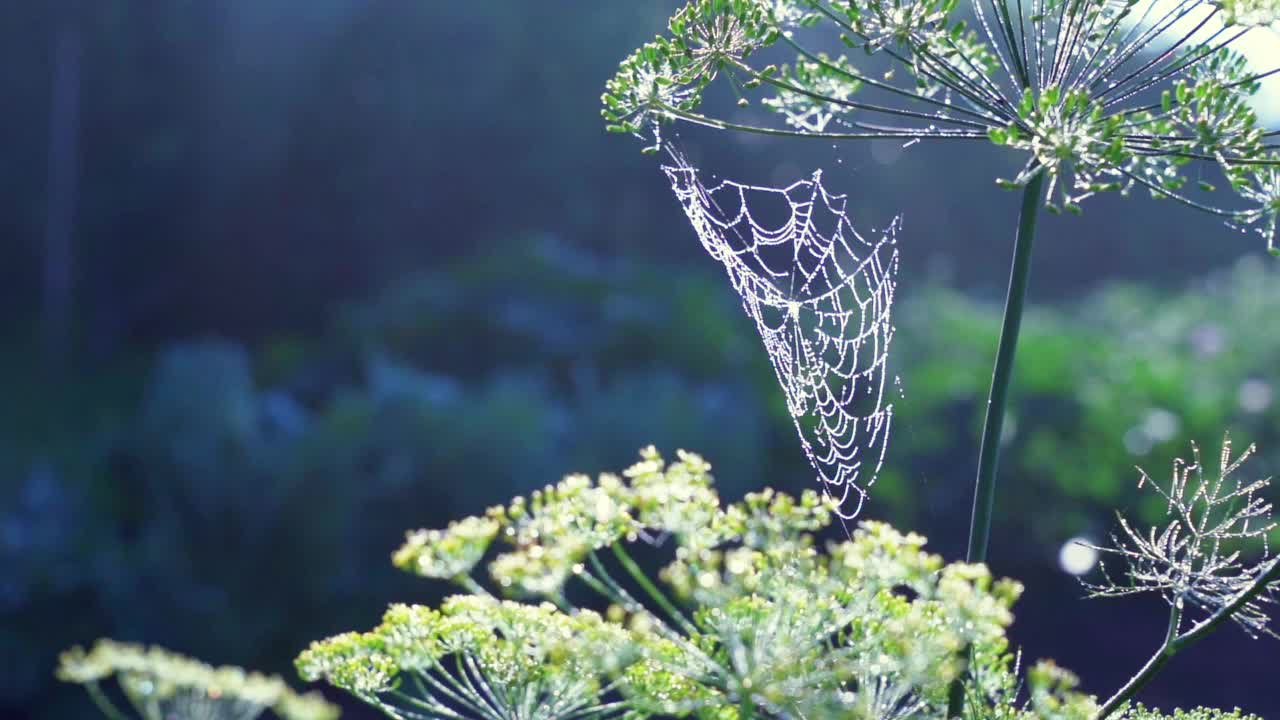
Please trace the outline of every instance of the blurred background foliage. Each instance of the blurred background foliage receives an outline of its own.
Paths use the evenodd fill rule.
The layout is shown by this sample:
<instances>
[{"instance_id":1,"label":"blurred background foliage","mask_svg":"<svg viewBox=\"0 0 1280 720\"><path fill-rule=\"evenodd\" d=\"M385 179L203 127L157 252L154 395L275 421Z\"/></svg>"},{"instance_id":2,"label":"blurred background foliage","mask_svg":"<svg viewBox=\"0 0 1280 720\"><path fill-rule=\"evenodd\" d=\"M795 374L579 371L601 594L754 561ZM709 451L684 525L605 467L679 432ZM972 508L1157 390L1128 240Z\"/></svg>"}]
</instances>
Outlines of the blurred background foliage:
<instances>
[{"instance_id":1,"label":"blurred background foliage","mask_svg":"<svg viewBox=\"0 0 1280 720\"><path fill-rule=\"evenodd\" d=\"M600 88L622 54L660 29L675 0L622 3L460 3L342 0L215 3L162 0L28 1L0 4L0 75L7 131L0 134L0 293L0 716L81 717L80 699L51 680L56 650L101 635L163 644L210 661L280 671L308 640L374 621L388 601L433 601L438 590L393 572L387 558L407 528L438 525L576 471L619 469L645 444L703 452L728 496L766 485L796 491L812 482L760 343L719 268L703 254L651 159L604 131L596 115ZM1031 312L1023 331L993 552L995 571L1028 581L1015 640L1082 671L1088 690L1110 691L1159 638L1161 621L1140 604L1086 604L1055 558L1068 537L1104 537L1117 507L1158 516L1162 508L1138 506L1136 463L1160 478L1194 438L1214 457L1223 431L1262 447L1253 474L1272 474L1280 464L1279 266L1212 220L1147 201L1103 198L1083 217L1049 221L1036 255ZM963 554L980 416L996 341L1014 198L990 186L991 154L956 148L809 145L683 132L690 153L715 172L759 182L790 181L821 165L866 227L905 215L893 371L901 377L889 458L866 513L927 534L950 559ZM1175 665L1148 696L1153 702L1238 704L1263 715L1280 710L1263 671L1194 658L1257 655L1276 649L1227 637Z\"/></svg>"}]
</instances>

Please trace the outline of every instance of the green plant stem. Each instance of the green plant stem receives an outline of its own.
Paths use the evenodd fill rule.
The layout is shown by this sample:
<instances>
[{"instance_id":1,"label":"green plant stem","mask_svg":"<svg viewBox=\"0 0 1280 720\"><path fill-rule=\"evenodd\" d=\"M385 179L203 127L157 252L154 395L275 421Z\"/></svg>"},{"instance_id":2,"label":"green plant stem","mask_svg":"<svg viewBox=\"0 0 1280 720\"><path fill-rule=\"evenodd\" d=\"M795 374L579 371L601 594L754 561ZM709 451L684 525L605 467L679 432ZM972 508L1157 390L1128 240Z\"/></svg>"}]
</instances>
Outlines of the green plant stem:
<instances>
[{"instance_id":1,"label":"green plant stem","mask_svg":"<svg viewBox=\"0 0 1280 720\"><path fill-rule=\"evenodd\" d=\"M1001 439L1028 282L1031 256L1042 199L1045 174L1042 170L1034 175L1024 188L1003 321L981 442L967 557L970 563L986 563L989 544Z\"/></svg>"},{"instance_id":2,"label":"green plant stem","mask_svg":"<svg viewBox=\"0 0 1280 720\"><path fill-rule=\"evenodd\" d=\"M85 687L89 694L91 699L95 705L105 716L111 720L128 720L126 714L119 709L106 695L99 686L97 682L87 682Z\"/></svg>"},{"instance_id":3,"label":"green plant stem","mask_svg":"<svg viewBox=\"0 0 1280 720\"><path fill-rule=\"evenodd\" d=\"M594 550L588 555L589 559L599 578L585 571L578 575L588 586L606 598L620 605L629 613L644 613L650 616L656 624L661 634L677 642L686 642L679 632L669 626L665 620L649 611L640 601L635 598L610 575Z\"/></svg>"},{"instance_id":4,"label":"green plant stem","mask_svg":"<svg viewBox=\"0 0 1280 720\"><path fill-rule=\"evenodd\" d=\"M88 692L88 696L104 715L108 716L110 720L128 720L128 718L106 695L96 683L85 683L84 688Z\"/></svg>"},{"instance_id":5,"label":"green plant stem","mask_svg":"<svg viewBox=\"0 0 1280 720\"><path fill-rule=\"evenodd\" d=\"M588 557L593 567L598 574L598 578L586 572L581 573L579 577L598 593L620 605L629 613L638 613L646 610L643 605L613 579L594 550ZM664 622L659 618L654 618L660 626L665 626Z\"/></svg>"},{"instance_id":6,"label":"green plant stem","mask_svg":"<svg viewBox=\"0 0 1280 720\"><path fill-rule=\"evenodd\" d=\"M1230 603L1223 607L1182 634L1177 633L1181 610L1177 605L1172 609L1170 628L1161 646L1138 672L1102 706L1094 720L1104 720L1129 701L1159 673L1166 663L1182 650L1206 636L1233 617L1238 610L1246 605L1273 584L1280 580L1280 557L1271 561L1246 590L1242 592Z\"/></svg>"},{"instance_id":7,"label":"green plant stem","mask_svg":"<svg viewBox=\"0 0 1280 720\"><path fill-rule=\"evenodd\" d=\"M965 690L964 681L964 676L963 674L950 684L948 691L948 708L946 717L950 720L960 718L963 711ZM967 647L963 653L964 657L968 655Z\"/></svg>"},{"instance_id":8,"label":"green plant stem","mask_svg":"<svg viewBox=\"0 0 1280 720\"><path fill-rule=\"evenodd\" d=\"M658 587L652 583L635 561L620 543L614 543L611 547L613 552L626 571L641 587L686 633L695 634L697 630L692 623Z\"/></svg>"},{"instance_id":9,"label":"green plant stem","mask_svg":"<svg viewBox=\"0 0 1280 720\"><path fill-rule=\"evenodd\" d=\"M430 668L418 673L409 673L410 677L423 697L431 697L431 692L424 686L424 680L441 693L455 702L482 716L487 715L488 711L483 705L483 701L478 698L468 698L466 689L461 686L437 660L432 660L434 669L439 673L440 677L453 684L453 688L441 680L433 676Z\"/></svg>"},{"instance_id":10,"label":"green plant stem","mask_svg":"<svg viewBox=\"0 0 1280 720\"><path fill-rule=\"evenodd\" d=\"M446 718L454 720L466 720L463 716L436 701L428 694L423 696L428 699L419 698L397 689L393 689L388 694L400 699L403 703L419 709L428 711L437 717Z\"/></svg>"},{"instance_id":11,"label":"green plant stem","mask_svg":"<svg viewBox=\"0 0 1280 720\"><path fill-rule=\"evenodd\" d=\"M994 505L999 449L1028 282L1031 256L1042 199L1045 174L1042 170L1034 175L1024 188L1003 321L982 436L967 557L970 563L986 563ZM963 674L950 685L948 701L948 718L959 718L963 712L965 679ZM967 658L970 648L960 651Z\"/></svg>"},{"instance_id":12,"label":"green plant stem","mask_svg":"<svg viewBox=\"0 0 1280 720\"><path fill-rule=\"evenodd\" d=\"M586 571L577 576L603 596L623 606L628 612L637 613L643 612L652 617L660 634L678 644L687 651L701 658L710 665L715 663L706 653L689 639L673 628L669 627L662 618L649 612L646 608L612 578L594 550L587 557L600 577L596 578ZM713 678L702 678L700 681L722 690L728 689L724 683ZM690 624L685 629L691 636L696 635L697 629Z\"/></svg>"},{"instance_id":13,"label":"green plant stem","mask_svg":"<svg viewBox=\"0 0 1280 720\"><path fill-rule=\"evenodd\" d=\"M471 593L479 596L492 597L492 594L468 574L463 574L453 578L453 581L461 587Z\"/></svg>"}]
</instances>

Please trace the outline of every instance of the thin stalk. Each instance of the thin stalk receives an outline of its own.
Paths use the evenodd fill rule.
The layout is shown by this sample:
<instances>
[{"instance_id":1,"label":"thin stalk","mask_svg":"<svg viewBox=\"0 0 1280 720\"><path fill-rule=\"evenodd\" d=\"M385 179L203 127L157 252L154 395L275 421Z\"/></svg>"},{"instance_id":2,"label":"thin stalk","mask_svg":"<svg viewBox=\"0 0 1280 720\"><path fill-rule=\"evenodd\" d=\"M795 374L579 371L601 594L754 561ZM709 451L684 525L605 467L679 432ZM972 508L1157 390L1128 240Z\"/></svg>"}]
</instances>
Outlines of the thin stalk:
<instances>
[{"instance_id":1,"label":"thin stalk","mask_svg":"<svg viewBox=\"0 0 1280 720\"><path fill-rule=\"evenodd\" d=\"M492 594L468 574L463 573L452 580L464 589L473 594L485 597L492 597Z\"/></svg>"},{"instance_id":2,"label":"thin stalk","mask_svg":"<svg viewBox=\"0 0 1280 720\"><path fill-rule=\"evenodd\" d=\"M999 446L1028 280L1031 252L1043 195L1045 171L1036 171L1024 188L1003 323L985 421L981 446L967 559L972 563L986 562L994 504L996 471L998 463ZM948 696L948 718L960 718L964 708L966 671L950 684ZM959 653L967 660L973 650L966 646Z\"/></svg>"},{"instance_id":3,"label":"thin stalk","mask_svg":"<svg viewBox=\"0 0 1280 720\"><path fill-rule=\"evenodd\" d=\"M1211 48L1193 54L1175 63L1174 67L1159 69L1141 82L1135 87L1130 88L1121 96L1108 99L1104 104L1104 108L1113 106L1131 98L1169 79L1185 73L1194 66L1212 57L1221 50L1228 47L1248 32L1246 28ZM1209 43L1226 32L1228 28L1224 26L1202 42L1201 48L1207 47ZM1104 92L1097 97L1101 98L1108 93Z\"/></svg>"},{"instance_id":4,"label":"thin stalk","mask_svg":"<svg viewBox=\"0 0 1280 720\"><path fill-rule=\"evenodd\" d=\"M574 711L568 714L563 716L563 720L576 720L579 718L592 718L605 715L616 710L620 711L628 708L629 704L625 701L615 701Z\"/></svg>"},{"instance_id":5,"label":"thin stalk","mask_svg":"<svg viewBox=\"0 0 1280 720\"><path fill-rule=\"evenodd\" d=\"M985 129L992 127L992 122L979 122L947 117L943 115L841 99L814 92L771 76L763 75L741 61L736 61L733 66L750 75L753 80L771 85L780 89L808 97L823 103L897 116L941 122L946 122L967 127Z\"/></svg>"},{"instance_id":6,"label":"thin stalk","mask_svg":"<svg viewBox=\"0 0 1280 720\"><path fill-rule=\"evenodd\" d=\"M433 700L430 695L425 696L429 699L419 698L398 689L394 689L387 693L412 706L434 714L426 717L438 717L451 718L457 720L465 720L463 716Z\"/></svg>"},{"instance_id":7,"label":"thin stalk","mask_svg":"<svg viewBox=\"0 0 1280 720\"><path fill-rule=\"evenodd\" d=\"M84 685L91 699L95 705L105 716L111 720L128 720L126 714L119 709L105 694L97 682L89 682Z\"/></svg>"},{"instance_id":8,"label":"thin stalk","mask_svg":"<svg viewBox=\"0 0 1280 720\"><path fill-rule=\"evenodd\" d=\"M970 563L986 562L992 520L1000 442L1029 275L1031 254L1040 208L1042 204L1045 175L1043 170L1035 173L1024 189L1002 328L982 436L967 557Z\"/></svg>"},{"instance_id":9,"label":"thin stalk","mask_svg":"<svg viewBox=\"0 0 1280 720\"><path fill-rule=\"evenodd\" d=\"M889 132L836 133L830 132L803 132L747 125L718 119L668 106L662 106L662 112L672 117L682 119L688 122L719 130L733 130L771 136L834 140L895 139L914 140L974 140L989 141L989 136L984 132L913 129L905 129Z\"/></svg>"},{"instance_id":10,"label":"thin stalk","mask_svg":"<svg viewBox=\"0 0 1280 720\"><path fill-rule=\"evenodd\" d=\"M375 707L384 716L393 720L405 720L406 711L388 702L381 700L375 695L358 695L359 699L364 702ZM413 713L407 713L416 718L418 716Z\"/></svg>"},{"instance_id":11,"label":"thin stalk","mask_svg":"<svg viewBox=\"0 0 1280 720\"><path fill-rule=\"evenodd\" d=\"M652 583L635 561L620 543L615 543L610 547L615 556L627 572L656 603L687 633L694 634L698 631L692 623L658 587Z\"/></svg>"},{"instance_id":12,"label":"thin stalk","mask_svg":"<svg viewBox=\"0 0 1280 720\"><path fill-rule=\"evenodd\" d=\"M1240 212L1219 208L1198 202L1178 193L1163 188L1130 171L1122 169L1121 173L1134 182L1148 189L1159 198L1169 199L1192 208L1211 214L1230 219L1236 219L1240 217Z\"/></svg>"},{"instance_id":13,"label":"thin stalk","mask_svg":"<svg viewBox=\"0 0 1280 720\"><path fill-rule=\"evenodd\" d=\"M600 577L596 578L586 572L578 575L592 587L630 612L645 612L654 622L659 632L668 639L678 644L686 651L702 660L709 667L716 667L716 663L700 648L689 639L670 626L659 616L650 612L610 575L594 550L587 557ZM714 677L702 677L699 681L721 690L727 689L725 684ZM691 636L697 635L697 629L691 625L684 626ZM678 616L687 623L683 616Z\"/></svg>"},{"instance_id":14,"label":"thin stalk","mask_svg":"<svg viewBox=\"0 0 1280 720\"><path fill-rule=\"evenodd\" d=\"M963 107L908 91L855 72L825 60L822 56L814 54L785 35L781 39L799 54L812 62L821 66L829 71L867 85L907 98L936 106L945 111L959 112L979 119L1001 123L1009 121L1010 117L994 117ZM971 64L967 59L962 57L966 63Z\"/></svg>"},{"instance_id":15,"label":"thin stalk","mask_svg":"<svg viewBox=\"0 0 1280 720\"><path fill-rule=\"evenodd\" d=\"M494 691L487 678L477 665L475 659L470 655L462 655L457 663L458 673L472 690L486 699L488 705L492 707L503 720L515 720L509 710L509 703L503 703L501 698ZM478 684L479 690L475 689Z\"/></svg>"},{"instance_id":16,"label":"thin stalk","mask_svg":"<svg viewBox=\"0 0 1280 720\"><path fill-rule=\"evenodd\" d=\"M1138 68L1132 71L1121 80L1112 84L1100 92L1096 97L1100 99L1124 87L1127 83L1136 78L1167 60L1176 56L1178 50L1214 18L1217 10L1207 16L1167 49ZM1226 26L1211 35L1208 39L1201 41L1203 45L1207 45L1219 35L1226 32ZM1226 44L1208 51L1205 55L1210 54L1221 48Z\"/></svg>"},{"instance_id":17,"label":"thin stalk","mask_svg":"<svg viewBox=\"0 0 1280 720\"><path fill-rule=\"evenodd\" d=\"M419 673L409 673L410 677L424 697L431 697L432 693L428 691L423 682L424 680L447 697L466 708L483 716L488 714L486 709L480 705L473 702L471 698L465 697L465 691L459 686L456 691L448 686L445 682L432 676L430 667L428 669ZM435 669L445 678L456 684L446 669L436 659L433 663Z\"/></svg>"}]
</instances>

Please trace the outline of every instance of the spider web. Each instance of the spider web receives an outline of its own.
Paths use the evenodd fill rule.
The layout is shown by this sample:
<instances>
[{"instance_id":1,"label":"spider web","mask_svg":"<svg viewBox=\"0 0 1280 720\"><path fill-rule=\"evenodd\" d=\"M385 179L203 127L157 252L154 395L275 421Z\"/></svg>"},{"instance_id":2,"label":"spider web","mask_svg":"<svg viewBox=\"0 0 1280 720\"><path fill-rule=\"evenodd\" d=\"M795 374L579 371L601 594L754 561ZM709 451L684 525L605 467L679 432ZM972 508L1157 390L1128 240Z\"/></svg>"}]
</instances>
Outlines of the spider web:
<instances>
[{"instance_id":1,"label":"spider web","mask_svg":"<svg viewBox=\"0 0 1280 720\"><path fill-rule=\"evenodd\" d=\"M663 167L686 214L707 252L724 266L748 316L756 323L804 450L826 494L838 501L838 514L846 520L857 516L884 460L894 407L885 401L886 361L894 330L890 320L898 265L896 242L897 219L874 241L856 231L846 213L846 195L830 195L821 183L821 171L781 189L724 181L709 188L682 155L671 149L673 164Z\"/></svg>"}]
</instances>

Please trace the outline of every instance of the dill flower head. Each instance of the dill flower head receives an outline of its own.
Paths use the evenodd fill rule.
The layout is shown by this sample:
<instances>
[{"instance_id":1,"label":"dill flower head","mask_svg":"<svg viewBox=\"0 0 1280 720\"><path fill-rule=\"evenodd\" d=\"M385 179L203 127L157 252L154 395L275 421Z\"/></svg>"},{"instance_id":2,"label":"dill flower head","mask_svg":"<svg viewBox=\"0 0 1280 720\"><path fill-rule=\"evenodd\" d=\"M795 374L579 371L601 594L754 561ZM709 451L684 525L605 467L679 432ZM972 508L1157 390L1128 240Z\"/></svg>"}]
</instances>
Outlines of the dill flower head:
<instances>
[{"instance_id":1,"label":"dill flower head","mask_svg":"<svg viewBox=\"0 0 1280 720\"><path fill-rule=\"evenodd\" d=\"M568 717L600 710L599 695L606 677L629 663L633 646L629 632L586 610L568 616L549 604L530 605L475 595L451 597L437 610L420 606L392 605L378 627L368 632L342 634L314 643L295 662L304 679L324 679L395 717L425 711L434 716L457 717L461 711L469 717L500 719L515 717ZM400 692L401 687L424 691L418 698Z\"/></svg>"},{"instance_id":2,"label":"dill flower head","mask_svg":"<svg viewBox=\"0 0 1280 720\"><path fill-rule=\"evenodd\" d=\"M799 500L768 490L725 508L727 531L714 549L678 547L676 560L662 571L662 577L679 598L697 609L692 618L694 643L659 646L628 672L642 680L632 691L644 705L673 711L668 697L646 697L659 678L705 677L700 688L681 685L677 707L702 713L749 698L769 716L901 718L938 716L945 711L950 683L968 669L985 695L998 695L1013 687L1005 630L1012 621L1011 606L1021 590L1015 582L993 580L982 565L948 564L924 551L924 539L917 535L902 535L883 523L864 522L844 541L821 553L810 533L830 523L829 503L815 496Z\"/></svg>"},{"instance_id":3,"label":"dill flower head","mask_svg":"<svg viewBox=\"0 0 1280 720\"><path fill-rule=\"evenodd\" d=\"M1024 187L1037 177L1046 180L1045 205L1079 213L1083 201L1098 193L1142 191L1223 217L1230 225L1257 230L1274 248L1278 205L1273 171L1280 165L1280 132L1264 129L1250 103L1264 79L1280 73L1280 68L1250 69L1238 51L1244 37L1280 31L1280 3L1274 0L691 0L669 23L668 31L628 57L605 87L602 111L610 130L652 138L658 147L663 123L686 122L719 129L842 140L884 139L961 142L988 140L1027 159L1021 171L1001 184ZM760 106L781 116L781 127L758 115L756 125L702 108L707 87L718 81L729 86L745 108L758 94ZM1214 200L1219 185L1234 192L1234 200ZM1222 183L1208 182L1208 169L1216 168Z\"/></svg>"},{"instance_id":4,"label":"dill flower head","mask_svg":"<svg viewBox=\"0 0 1280 720\"><path fill-rule=\"evenodd\" d=\"M407 533L405 544L394 553L392 558L394 566L427 577L442 579L450 579L469 574L476 564L480 561L499 529L499 524L494 519L485 517L470 517L450 524L446 530L418 530Z\"/></svg>"},{"instance_id":5,"label":"dill flower head","mask_svg":"<svg viewBox=\"0 0 1280 720\"><path fill-rule=\"evenodd\" d=\"M109 717L125 717L99 685L101 681L114 677L123 696L142 718L167 719L172 718L254 718L269 710L284 720L333 720L339 716L338 708L324 701L318 693L296 694L278 676L267 676L230 666L216 667L155 647L148 648L101 638L89 652L78 646L62 653L56 675L60 680L87 686L95 700Z\"/></svg>"},{"instance_id":6,"label":"dill flower head","mask_svg":"<svg viewBox=\"0 0 1280 720\"><path fill-rule=\"evenodd\" d=\"M697 454L680 451L676 460L667 464L652 446L642 451L640 460L620 476L606 473L594 480L578 473L490 511L485 516L464 518L443 530L419 530L408 533L405 543L392 555L395 566L421 576L452 580L471 590L474 580L469 576L496 538L511 549L498 553L488 565L489 574L504 592L525 597L557 597L568 580L583 569L589 555L625 539L636 539L643 533L676 537L681 544L705 547L716 543L724 530L725 519L710 474L710 465Z\"/></svg>"},{"instance_id":7,"label":"dill flower head","mask_svg":"<svg viewBox=\"0 0 1280 720\"><path fill-rule=\"evenodd\" d=\"M1000 720L1094 720L1104 714L1128 720L1162 720L1169 717L1109 700L1105 714L1095 699L1080 692L1075 676L1051 663L1037 664L1022 678L1007 636L1021 585L994 577L982 564L950 563L927 551L924 537L865 520L838 542L823 544L814 535L831 527L835 502L811 490L797 497L769 490L749 494L740 501L721 505L705 459L682 451L673 462L647 447L638 462L620 475L570 475L561 482L438 532L411 533L396 562L412 572L462 583L470 593L448 597L438 608L393 604L372 631L343 633L313 644L295 660L301 676L341 688L391 717L570 720L665 716L741 720L745 713L757 718L923 720L951 718L956 688L964 694L965 716ZM1229 517L1265 533L1271 526L1253 524L1267 508L1248 499L1259 486L1210 483L1208 491L1191 490L1182 481L1170 495L1238 501ZM522 602L496 597L468 575L495 537L512 549L497 554L488 567L499 590L546 601ZM675 557L653 577L624 548L642 541L669 550ZM1172 717L1211 720L1256 720L1236 714L1197 710ZM604 615L574 604L585 590L610 604Z\"/></svg>"},{"instance_id":8,"label":"dill flower head","mask_svg":"<svg viewBox=\"0 0 1280 720\"><path fill-rule=\"evenodd\" d=\"M641 528L675 535L682 543L701 545L714 542L717 534L717 520L721 513L719 498L712 486L711 465L697 454L681 450L677 452L677 460L666 465L653 445L641 450L641 460L623 473L629 482L627 490L629 500L635 509L637 524Z\"/></svg>"},{"instance_id":9,"label":"dill flower head","mask_svg":"<svg viewBox=\"0 0 1280 720\"><path fill-rule=\"evenodd\" d=\"M534 492L527 501L518 496L505 508L496 509L489 514L502 524L501 539L516 548L512 551L500 554L489 566L490 574L504 591L527 596L555 596L589 553L609 545L637 529L627 493L617 476L605 475L596 483L584 475L570 475L558 483Z\"/></svg>"}]
</instances>

